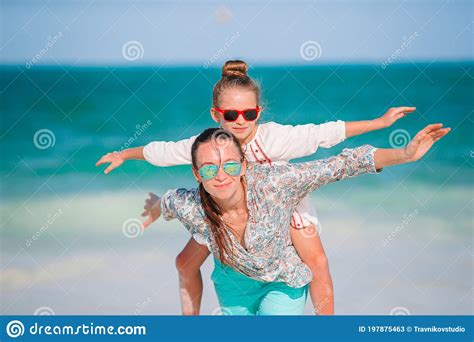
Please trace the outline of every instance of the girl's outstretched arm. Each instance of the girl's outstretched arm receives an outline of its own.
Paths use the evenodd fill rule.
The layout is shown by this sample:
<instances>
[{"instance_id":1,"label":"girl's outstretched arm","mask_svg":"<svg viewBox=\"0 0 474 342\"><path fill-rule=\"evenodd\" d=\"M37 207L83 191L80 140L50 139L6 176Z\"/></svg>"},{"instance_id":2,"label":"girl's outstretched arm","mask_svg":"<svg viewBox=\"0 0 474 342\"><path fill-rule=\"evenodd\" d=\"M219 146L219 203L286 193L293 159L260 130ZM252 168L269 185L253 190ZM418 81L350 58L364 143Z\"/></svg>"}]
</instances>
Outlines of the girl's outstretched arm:
<instances>
[{"instance_id":1,"label":"girl's outstretched arm","mask_svg":"<svg viewBox=\"0 0 474 342\"><path fill-rule=\"evenodd\" d=\"M171 166L191 164L191 148L196 136L174 142L172 141L155 141L140 147L126 149L122 151L117 151L108 153L100 158L96 165L97 166L108 163L110 164L108 166L103 173L107 174L124 163L127 160L135 159L138 160L145 160L156 166Z\"/></svg>"},{"instance_id":2,"label":"girl's outstretched arm","mask_svg":"<svg viewBox=\"0 0 474 342\"><path fill-rule=\"evenodd\" d=\"M346 138L381 129L389 127L395 123L395 122L404 117L408 114L416 110L416 107L396 107L390 109L380 117L372 120L348 122L345 123L346 131Z\"/></svg>"},{"instance_id":3,"label":"girl's outstretched arm","mask_svg":"<svg viewBox=\"0 0 474 342\"><path fill-rule=\"evenodd\" d=\"M140 160L145 160L144 153L143 154L144 147L143 146L139 147L126 149L122 151L116 151L106 154L100 158L96 165L97 166L104 164L109 163L108 167L104 171L105 174L107 174L124 163L127 160L135 159Z\"/></svg>"}]
</instances>

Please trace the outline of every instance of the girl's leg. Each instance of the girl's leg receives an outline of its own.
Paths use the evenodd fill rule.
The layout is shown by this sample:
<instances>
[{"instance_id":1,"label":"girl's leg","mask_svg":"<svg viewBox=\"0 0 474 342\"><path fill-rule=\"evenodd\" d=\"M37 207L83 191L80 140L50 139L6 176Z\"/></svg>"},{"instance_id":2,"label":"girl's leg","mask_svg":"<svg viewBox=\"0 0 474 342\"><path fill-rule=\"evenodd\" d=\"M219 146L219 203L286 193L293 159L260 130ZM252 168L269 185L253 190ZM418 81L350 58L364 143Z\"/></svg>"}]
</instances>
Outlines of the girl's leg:
<instances>
[{"instance_id":1,"label":"girl's leg","mask_svg":"<svg viewBox=\"0 0 474 342\"><path fill-rule=\"evenodd\" d=\"M302 229L296 229L290 226L290 231L293 244L303 262L309 266L313 274L313 279L310 285L310 294L313 304L315 313L322 315L334 315L334 298L333 285L329 269L328 261L316 226L312 224Z\"/></svg>"},{"instance_id":2,"label":"girl's leg","mask_svg":"<svg viewBox=\"0 0 474 342\"><path fill-rule=\"evenodd\" d=\"M207 247L198 243L192 238L191 238L184 248L179 254L176 259L176 266L178 270L179 276L180 296L183 315L199 315L203 288L202 278L200 268L210 253Z\"/></svg>"},{"instance_id":3,"label":"girl's leg","mask_svg":"<svg viewBox=\"0 0 474 342\"><path fill-rule=\"evenodd\" d=\"M301 288L292 288L282 283L274 283L268 285L268 289L260 303L259 309L257 315L303 315L308 291L308 287L307 285Z\"/></svg>"}]
</instances>

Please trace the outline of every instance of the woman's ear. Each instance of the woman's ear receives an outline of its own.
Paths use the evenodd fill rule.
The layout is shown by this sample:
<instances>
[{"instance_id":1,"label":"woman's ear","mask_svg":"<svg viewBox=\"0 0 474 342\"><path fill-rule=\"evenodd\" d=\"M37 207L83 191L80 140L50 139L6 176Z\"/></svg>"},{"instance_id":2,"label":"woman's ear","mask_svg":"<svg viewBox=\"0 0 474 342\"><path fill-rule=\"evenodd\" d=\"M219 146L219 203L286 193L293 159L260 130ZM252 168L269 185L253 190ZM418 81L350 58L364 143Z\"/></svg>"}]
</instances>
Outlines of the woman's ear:
<instances>
[{"instance_id":1,"label":"woman's ear","mask_svg":"<svg viewBox=\"0 0 474 342\"><path fill-rule=\"evenodd\" d=\"M210 110L211 118L217 123L221 122L220 121L219 115L218 114L214 107L213 106Z\"/></svg>"},{"instance_id":2,"label":"woman's ear","mask_svg":"<svg viewBox=\"0 0 474 342\"><path fill-rule=\"evenodd\" d=\"M195 178L198 183L201 183L201 178L198 171L193 167L192 166L192 171Z\"/></svg>"},{"instance_id":3,"label":"woman's ear","mask_svg":"<svg viewBox=\"0 0 474 342\"><path fill-rule=\"evenodd\" d=\"M241 176L244 176L246 173L247 165L247 161L244 157L243 163L242 161L242 165Z\"/></svg>"}]
</instances>

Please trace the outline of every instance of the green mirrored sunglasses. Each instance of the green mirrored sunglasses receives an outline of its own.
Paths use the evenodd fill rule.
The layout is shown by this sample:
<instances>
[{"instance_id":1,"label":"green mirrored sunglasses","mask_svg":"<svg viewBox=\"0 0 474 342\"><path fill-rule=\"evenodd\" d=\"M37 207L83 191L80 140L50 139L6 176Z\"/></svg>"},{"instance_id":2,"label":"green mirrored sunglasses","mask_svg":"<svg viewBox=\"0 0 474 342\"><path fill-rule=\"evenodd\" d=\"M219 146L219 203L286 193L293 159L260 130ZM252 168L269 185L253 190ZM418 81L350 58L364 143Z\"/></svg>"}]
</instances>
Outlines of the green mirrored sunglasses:
<instances>
[{"instance_id":1,"label":"green mirrored sunglasses","mask_svg":"<svg viewBox=\"0 0 474 342\"><path fill-rule=\"evenodd\" d=\"M216 177L220 166L215 164L207 164L200 167L198 171L201 177L205 181L210 180ZM242 168L242 163L233 161L234 162L227 162L222 165L224 172L231 176L236 176L240 175Z\"/></svg>"}]
</instances>

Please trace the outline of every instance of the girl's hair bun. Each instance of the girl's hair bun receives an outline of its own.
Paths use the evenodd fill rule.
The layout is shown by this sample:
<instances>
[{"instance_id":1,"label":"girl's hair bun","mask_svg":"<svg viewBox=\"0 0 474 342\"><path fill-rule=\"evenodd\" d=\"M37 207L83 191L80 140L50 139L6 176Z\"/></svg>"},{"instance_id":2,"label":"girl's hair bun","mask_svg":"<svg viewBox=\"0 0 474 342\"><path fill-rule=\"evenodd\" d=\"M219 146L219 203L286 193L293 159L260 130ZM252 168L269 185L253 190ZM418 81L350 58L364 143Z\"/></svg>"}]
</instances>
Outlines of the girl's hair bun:
<instances>
[{"instance_id":1,"label":"girl's hair bun","mask_svg":"<svg viewBox=\"0 0 474 342\"><path fill-rule=\"evenodd\" d=\"M238 60L230 60L225 63L222 69L222 77L248 77L247 73L248 71L248 66L244 61Z\"/></svg>"}]
</instances>

